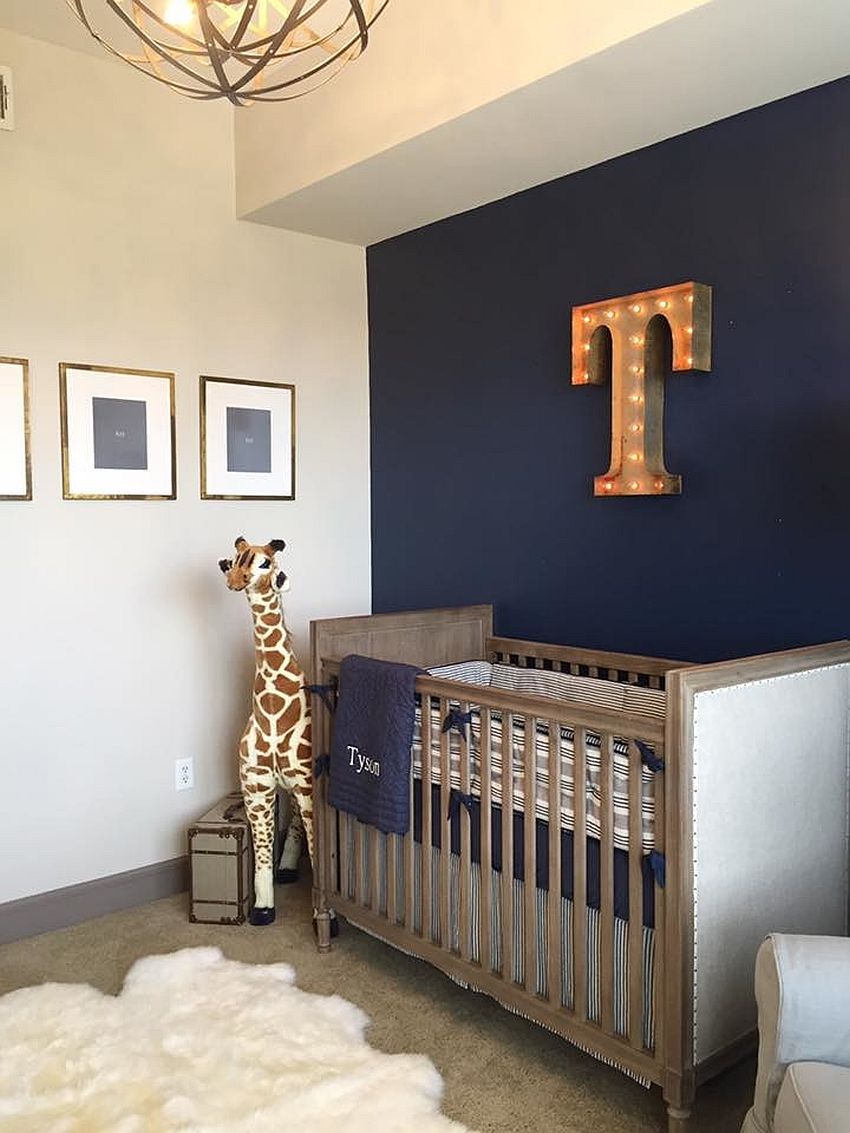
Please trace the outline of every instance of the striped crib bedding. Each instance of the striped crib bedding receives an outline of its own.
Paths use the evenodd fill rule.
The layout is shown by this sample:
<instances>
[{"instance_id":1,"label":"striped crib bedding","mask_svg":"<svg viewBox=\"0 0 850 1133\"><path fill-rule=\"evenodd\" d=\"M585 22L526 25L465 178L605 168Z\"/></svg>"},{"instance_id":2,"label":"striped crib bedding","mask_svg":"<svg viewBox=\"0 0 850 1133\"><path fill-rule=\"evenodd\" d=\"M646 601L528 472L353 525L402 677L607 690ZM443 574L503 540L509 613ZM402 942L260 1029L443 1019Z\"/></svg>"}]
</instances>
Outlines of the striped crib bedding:
<instances>
[{"instance_id":1,"label":"striped crib bedding","mask_svg":"<svg viewBox=\"0 0 850 1133\"><path fill-rule=\"evenodd\" d=\"M506 688L608 708L626 709L656 719L663 715L664 693L561 673L474 661L432 669L430 675L476 685ZM470 724L448 731L452 789L461 788L461 759L466 757L462 731L469 727L470 792L474 795L481 795L481 710L473 703L474 691L470 689ZM629 777L635 760L627 738L615 738L613 766L614 784L614 844L618 849L629 850ZM585 734L586 768L586 818L588 835L598 839L601 831L601 738L588 730ZM537 818L549 821L549 721L539 718L535 723L534 747ZM559 740L561 759L561 794L560 821L562 829L574 829L574 730L561 725ZM514 714L511 735L514 809L521 811L524 805L526 747L526 726L524 718ZM502 714L494 709L490 716L490 748L489 761L493 805L501 804L502 790L503 738ZM654 773L647 765L641 764L642 846L645 855L653 849L655 814ZM438 698L425 697L429 702L431 783L440 784L441 731L444 723ZM422 779L422 697L417 698L412 754L414 777ZM459 701L453 701L449 708L459 709ZM651 762L652 749L643 744Z\"/></svg>"},{"instance_id":2,"label":"striped crib bedding","mask_svg":"<svg viewBox=\"0 0 850 1133\"><path fill-rule=\"evenodd\" d=\"M450 868L448 941L452 951L460 952L461 932L468 933L466 940L473 963L481 962L481 932L489 932L492 970L502 975L502 874L491 870L491 925L482 925L480 894L484 881L480 864L473 862L469 865L469 923L463 927L460 922L460 872L463 867L459 854L451 853ZM347 815L340 813L340 837L348 847L346 876L340 878L343 897L364 903L372 891L372 868L367 841L370 829ZM414 929L428 940L443 941L439 895L440 885L441 849L431 847L431 909L423 931L421 904L423 847L414 842L413 889ZM613 997L615 1034L627 1037L629 1024L628 979L630 921L614 916L614 950ZM599 910L584 906L587 923L587 999L589 1020L598 1023L601 1012L601 919ZM655 1039L655 929L641 925L643 1006L642 1037L645 1048L652 1051ZM535 905L535 973L529 988L539 996L548 997L549 892L537 886ZM562 957L560 1003L569 1009L574 1006L575 980L571 957L576 908L573 901L561 896ZM514 877L512 885L513 921L513 969L509 976L517 985L525 983L525 883ZM374 830L377 839L378 899L381 916L388 916L387 887L388 837ZM405 909L405 876L402 841L396 840L396 910ZM355 839L361 839L359 874L355 865Z\"/></svg>"}]
</instances>

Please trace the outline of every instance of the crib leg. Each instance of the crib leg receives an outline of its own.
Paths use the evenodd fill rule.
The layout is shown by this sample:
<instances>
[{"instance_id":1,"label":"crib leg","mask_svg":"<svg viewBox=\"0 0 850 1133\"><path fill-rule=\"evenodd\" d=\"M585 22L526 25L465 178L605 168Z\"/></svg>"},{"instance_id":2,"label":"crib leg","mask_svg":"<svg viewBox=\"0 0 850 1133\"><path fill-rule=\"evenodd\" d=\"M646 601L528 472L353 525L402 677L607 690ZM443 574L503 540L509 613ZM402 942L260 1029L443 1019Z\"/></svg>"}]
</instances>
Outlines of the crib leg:
<instances>
[{"instance_id":1,"label":"crib leg","mask_svg":"<svg viewBox=\"0 0 850 1133\"><path fill-rule=\"evenodd\" d=\"M692 1110L679 1108L669 1104L667 1108L668 1124L668 1133L687 1133L691 1126L691 1122Z\"/></svg>"},{"instance_id":2,"label":"crib leg","mask_svg":"<svg viewBox=\"0 0 850 1133\"><path fill-rule=\"evenodd\" d=\"M317 945L319 953L328 953L331 949L331 912L326 909L321 911L316 911L314 915L314 921L317 940Z\"/></svg>"}]
</instances>

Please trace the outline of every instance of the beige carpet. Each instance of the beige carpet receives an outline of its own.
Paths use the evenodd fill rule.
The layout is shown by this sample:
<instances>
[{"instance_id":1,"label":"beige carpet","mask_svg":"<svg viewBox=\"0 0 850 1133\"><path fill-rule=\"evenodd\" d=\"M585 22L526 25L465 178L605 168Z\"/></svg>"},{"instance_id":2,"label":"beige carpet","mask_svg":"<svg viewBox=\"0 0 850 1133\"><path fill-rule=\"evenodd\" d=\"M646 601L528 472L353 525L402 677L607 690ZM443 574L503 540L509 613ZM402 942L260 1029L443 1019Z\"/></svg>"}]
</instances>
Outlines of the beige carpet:
<instances>
[{"instance_id":1,"label":"beige carpet","mask_svg":"<svg viewBox=\"0 0 850 1133\"><path fill-rule=\"evenodd\" d=\"M509 1014L485 998L462 990L436 971L345 925L331 955L317 955L310 926L309 888L300 886L277 890L278 920L267 928L201 926L188 923L185 896L165 900L56 932L0 947L0 995L15 988L47 981L84 982L116 995L131 965L142 956L202 945L217 945L227 957L251 963L287 962L296 969L298 986L308 992L341 995L365 1010L373 1021L365 1036L372 1046L389 1053L412 1052L428 1055L445 1081L442 1110L447 1116L486 1133L665 1133L665 1111L658 1089L647 1090L526 1021ZM737 1133L752 1094L754 1062L744 1064L706 1085L699 1094L694 1133Z\"/></svg>"}]
</instances>

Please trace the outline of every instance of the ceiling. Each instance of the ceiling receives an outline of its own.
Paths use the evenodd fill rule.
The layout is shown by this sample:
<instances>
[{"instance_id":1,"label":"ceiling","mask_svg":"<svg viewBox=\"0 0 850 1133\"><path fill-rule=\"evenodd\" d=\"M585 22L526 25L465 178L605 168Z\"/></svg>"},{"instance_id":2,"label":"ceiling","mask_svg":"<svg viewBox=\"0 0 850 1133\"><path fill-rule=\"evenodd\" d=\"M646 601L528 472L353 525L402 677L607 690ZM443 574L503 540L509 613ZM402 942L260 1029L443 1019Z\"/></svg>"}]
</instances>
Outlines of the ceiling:
<instances>
[{"instance_id":1,"label":"ceiling","mask_svg":"<svg viewBox=\"0 0 850 1133\"><path fill-rule=\"evenodd\" d=\"M298 101L235 111L236 209L243 218L357 244L369 244L835 78L850 73L850 4L845 0L627 0L607 0L603 6L582 0L539 0L532 6L509 0L393 0L374 27L368 51L331 84ZM0 26L107 58L61 0L0 0Z\"/></svg>"}]
</instances>

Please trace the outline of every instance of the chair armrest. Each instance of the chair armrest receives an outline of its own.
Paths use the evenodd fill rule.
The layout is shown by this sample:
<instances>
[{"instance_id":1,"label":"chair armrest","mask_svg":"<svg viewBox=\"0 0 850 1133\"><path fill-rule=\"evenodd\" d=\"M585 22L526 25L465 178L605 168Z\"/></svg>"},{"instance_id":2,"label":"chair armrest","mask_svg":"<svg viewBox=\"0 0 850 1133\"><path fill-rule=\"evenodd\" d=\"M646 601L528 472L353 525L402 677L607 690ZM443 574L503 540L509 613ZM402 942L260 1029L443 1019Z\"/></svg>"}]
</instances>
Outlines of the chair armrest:
<instances>
[{"instance_id":1,"label":"chair armrest","mask_svg":"<svg viewBox=\"0 0 850 1133\"><path fill-rule=\"evenodd\" d=\"M762 943L756 959L755 980L760 1044L754 1102L751 1118L756 1130L771 1130L778 1092L788 1064L800 1061L815 1061L850 1066L850 938L773 934Z\"/></svg>"}]
</instances>

